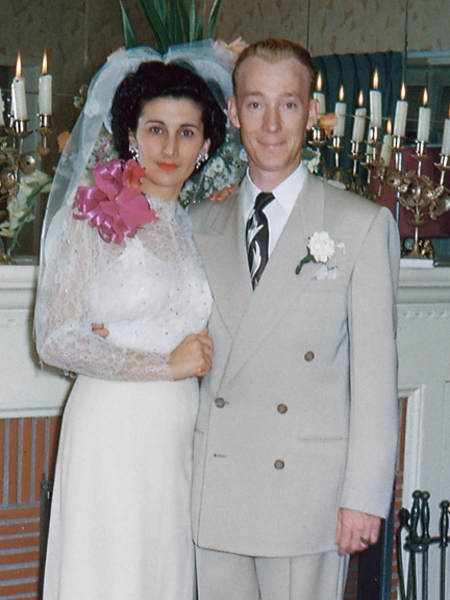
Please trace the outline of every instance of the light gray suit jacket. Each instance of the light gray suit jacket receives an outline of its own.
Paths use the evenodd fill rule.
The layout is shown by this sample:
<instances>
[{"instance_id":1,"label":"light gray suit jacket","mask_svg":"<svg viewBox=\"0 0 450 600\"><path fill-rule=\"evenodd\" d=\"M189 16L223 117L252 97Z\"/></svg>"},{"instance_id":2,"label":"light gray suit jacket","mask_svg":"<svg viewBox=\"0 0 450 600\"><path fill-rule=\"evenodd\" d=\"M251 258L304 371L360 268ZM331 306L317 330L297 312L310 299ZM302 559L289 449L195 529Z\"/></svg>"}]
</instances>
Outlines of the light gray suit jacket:
<instances>
[{"instance_id":1,"label":"light gray suit jacket","mask_svg":"<svg viewBox=\"0 0 450 600\"><path fill-rule=\"evenodd\" d=\"M397 228L390 211L358 196L342 191L309 175L257 289L252 292L246 255L243 210L243 186L222 204L206 203L190 211L196 231L195 237L211 286L215 303L209 326L216 347L212 372L202 381L200 409L195 438L193 501L193 528L195 541L201 547L254 556L291 556L333 550L338 507L346 507L385 517L388 513L392 491L397 440L397 376L395 304L399 265L399 244ZM337 250L327 265L337 267L336 279L314 279L320 265L310 262L296 275L294 270L307 251L307 239L316 231L327 231L335 241L345 243L345 251Z\"/></svg>"}]
</instances>

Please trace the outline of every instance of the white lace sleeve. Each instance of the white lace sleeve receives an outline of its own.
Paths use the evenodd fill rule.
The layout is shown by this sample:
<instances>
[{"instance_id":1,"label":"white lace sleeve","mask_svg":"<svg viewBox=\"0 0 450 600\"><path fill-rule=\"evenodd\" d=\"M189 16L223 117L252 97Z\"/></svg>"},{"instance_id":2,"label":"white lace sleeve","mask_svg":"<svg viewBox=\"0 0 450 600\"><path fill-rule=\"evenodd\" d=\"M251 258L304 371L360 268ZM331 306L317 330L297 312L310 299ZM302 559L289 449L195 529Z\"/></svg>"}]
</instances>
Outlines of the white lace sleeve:
<instances>
[{"instance_id":1,"label":"white lace sleeve","mask_svg":"<svg viewBox=\"0 0 450 600\"><path fill-rule=\"evenodd\" d=\"M42 360L46 363L69 372L113 380L138 380L173 379L168 362L170 353L161 353L121 346L97 335L92 332L92 323L97 321L92 309L92 289L100 269L104 269L123 251L116 245L99 241L98 233L84 221L77 221L67 216L67 209L63 209L53 220L45 244L45 270L41 275L36 303L35 318L35 330L37 350Z\"/></svg>"}]
</instances>

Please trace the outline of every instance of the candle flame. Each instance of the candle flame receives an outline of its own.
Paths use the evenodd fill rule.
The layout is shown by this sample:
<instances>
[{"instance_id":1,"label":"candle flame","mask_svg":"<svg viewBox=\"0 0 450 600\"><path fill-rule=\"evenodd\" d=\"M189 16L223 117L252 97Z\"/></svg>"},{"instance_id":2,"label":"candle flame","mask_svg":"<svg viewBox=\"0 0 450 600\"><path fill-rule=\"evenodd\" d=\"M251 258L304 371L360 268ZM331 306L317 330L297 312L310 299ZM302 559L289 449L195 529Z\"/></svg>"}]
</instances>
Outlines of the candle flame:
<instances>
[{"instance_id":1,"label":"candle flame","mask_svg":"<svg viewBox=\"0 0 450 600\"><path fill-rule=\"evenodd\" d=\"M376 68L373 77L373 88L374 90L378 90L379 80L378 70Z\"/></svg>"},{"instance_id":2,"label":"candle flame","mask_svg":"<svg viewBox=\"0 0 450 600\"><path fill-rule=\"evenodd\" d=\"M427 106L428 102L428 92L426 87L424 88L423 97L423 106Z\"/></svg>"},{"instance_id":3,"label":"candle flame","mask_svg":"<svg viewBox=\"0 0 450 600\"><path fill-rule=\"evenodd\" d=\"M387 134L391 135L392 133L392 122L390 118L387 121L386 130Z\"/></svg>"},{"instance_id":4,"label":"candle flame","mask_svg":"<svg viewBox=\"0 0 450 600\"><path fill-rule=\"evenodd\" d=\"M400 94L400 98L403 102L405 100L406 96L406 87L404 82L403 81L401 88Z\"/></svg>"},{"instance_id":5,"label":"candle flame","mask_svg":"<svg viewBox=\"0 0 450 600\"><path fill-rule=\"evenodd\" d=\"M48 65L47 52L45 49L44 51L42 63L42 75L46 75L48 71Z\"/></svg>"},{"instance_id":6,"label":"candle flame","mask_svg":"<svg viewBox=\"0 0 450 600\"><path fill-rule=\"evenodd\" d=\"M340 86L339 95L339 101L342 103L345 97L344 86L342 85Z\"/></svg>"},{"instance_id":7,"label":"candle flame","mask_svg":"<svg viewBox=\"0 0 450 600\"><path fill-rule=\"evenodd\" d=\"M16 78L20 78L22 73L22 62L20 52L18 54L16 65L16 70L15 74Z\"/></svg>"},{"instance_id":8,"label":"candle flame","mask_svg":"<svg viewBox=\"0 0 450 600\"><path fill-rule=\"evenodd\" d=\"M318 75L316 84L316 88L318 92L321 92L322 90L323 82L321 72L319 72Z\"/></svg>"},{"instance_id":9,"label":"candle flame","mask_svg":"<svg viewBox=\"0 0 450 600\"><path fill-rule=\"evenodd\" d=\"M362 90L361 89L358 98L358 105L359 107L363 107L364 103L364 95Z\"/></svg>"}]
</instances>

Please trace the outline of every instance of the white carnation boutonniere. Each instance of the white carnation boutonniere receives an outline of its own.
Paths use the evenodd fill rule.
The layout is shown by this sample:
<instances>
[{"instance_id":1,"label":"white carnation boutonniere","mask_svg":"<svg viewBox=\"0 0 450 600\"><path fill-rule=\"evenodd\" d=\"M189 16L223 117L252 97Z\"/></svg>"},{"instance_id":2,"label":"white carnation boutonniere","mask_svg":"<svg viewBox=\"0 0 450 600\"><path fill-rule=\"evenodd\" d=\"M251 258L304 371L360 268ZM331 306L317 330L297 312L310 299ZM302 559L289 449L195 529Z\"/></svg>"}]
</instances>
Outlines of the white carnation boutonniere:
<instances>
[{"instance_id":1,"label":"white carnation boutonniere","mask_svg":"<svg viewBox=\"0 0 450 600\"><path fill-rule=\"evenodd\" d=\"M345 245L342 243L335 242L325 230L321 232L314 232L312 236L308 240L307 247L308 253L300 262L296 268L296 274L299 274L303 266L309 262L324 263L327 270L326 264L330 258L334 255L337 249L341 249L345 254ZM327 272L326 270L325 277Z\"/></svg>"}]
</instances>

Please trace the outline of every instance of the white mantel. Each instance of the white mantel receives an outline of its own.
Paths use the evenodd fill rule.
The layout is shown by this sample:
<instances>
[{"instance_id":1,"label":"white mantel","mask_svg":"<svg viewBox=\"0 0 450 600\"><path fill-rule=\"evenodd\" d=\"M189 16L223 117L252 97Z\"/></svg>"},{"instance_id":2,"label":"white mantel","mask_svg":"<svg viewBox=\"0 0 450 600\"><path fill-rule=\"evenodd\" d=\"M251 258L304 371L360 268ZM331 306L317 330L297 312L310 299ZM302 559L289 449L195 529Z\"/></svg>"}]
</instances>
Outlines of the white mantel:
<instances>
[{"instance_id":1,"label":"white mantel","mask_svg":"<svg viewBox=\"0 0 450 600\"><path fill-rule=\"evenodd\" d=\"M53 416L61 413L65 401L68 395L72 382L57 371L40 365L34 347L32 334L34 297L38 271L38 267L33 265L0 265L0 418L11 418L29 416Z\"/></svg>"},{"instance_id":2,"label":"white mantel","mask_svg":"<svg viewBox=\"0 0 450 600\"><path fill-rule=\"evenodd\" d=\"M408 396L407 459L405 478L405 497L418 487L427 488L432 494L432 501L450 497L450 268L439 267L432 269L402 269L398 301L399 396ZM12 417L54 415L61 412L72 382L54 370L39 365L32 340L32 311L38 267L30 265L0 265L0 417Z\"/></svg>"}]
</instances>

